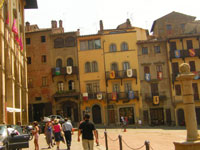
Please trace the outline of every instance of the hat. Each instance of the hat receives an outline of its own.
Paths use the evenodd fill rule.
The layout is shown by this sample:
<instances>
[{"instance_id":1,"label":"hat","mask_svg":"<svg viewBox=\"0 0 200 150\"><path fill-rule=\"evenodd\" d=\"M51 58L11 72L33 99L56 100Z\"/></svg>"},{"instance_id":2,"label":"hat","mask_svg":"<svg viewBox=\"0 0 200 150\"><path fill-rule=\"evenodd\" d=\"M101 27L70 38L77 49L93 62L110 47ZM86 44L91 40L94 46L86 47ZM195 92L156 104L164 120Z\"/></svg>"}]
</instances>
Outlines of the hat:
<instances>
[{"instance_id":1,"label":"hat","mask_svg":"<svg viewBox=\"0 0 200 150\"><path fill-rule=\"evenodd\" d=\"M59 123L59 119L55 119L54 122L55 124Z\"/></svg>"}]
</instances>

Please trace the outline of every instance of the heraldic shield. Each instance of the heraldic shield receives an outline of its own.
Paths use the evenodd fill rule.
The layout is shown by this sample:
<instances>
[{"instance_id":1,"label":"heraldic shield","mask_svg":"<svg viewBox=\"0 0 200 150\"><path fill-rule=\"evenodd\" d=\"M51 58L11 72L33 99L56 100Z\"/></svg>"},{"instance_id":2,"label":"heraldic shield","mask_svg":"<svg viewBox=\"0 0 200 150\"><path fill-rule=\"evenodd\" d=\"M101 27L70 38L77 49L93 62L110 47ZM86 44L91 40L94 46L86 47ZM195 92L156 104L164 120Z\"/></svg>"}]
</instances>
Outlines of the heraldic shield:
<instances>
[{"instance_id":1,"label":"heraldic shield","mask_svg":"<svg viewBox=\"0 0 200 150\"><path fill-rule=\"evenodd\" d=\"M127 77L132 77L133 76L133 72L132 69L127 69Z\"/></svg>"},{"instance_id":2,"label":"heraldic shield","mask_svg":"<svg viewBox=\"0 0 200 150\"><path fill-rule=\"evenodd\" d=\"M67 74L72 74L72 66L67 66L66 69Z\"/></svg>"}]
</instances>

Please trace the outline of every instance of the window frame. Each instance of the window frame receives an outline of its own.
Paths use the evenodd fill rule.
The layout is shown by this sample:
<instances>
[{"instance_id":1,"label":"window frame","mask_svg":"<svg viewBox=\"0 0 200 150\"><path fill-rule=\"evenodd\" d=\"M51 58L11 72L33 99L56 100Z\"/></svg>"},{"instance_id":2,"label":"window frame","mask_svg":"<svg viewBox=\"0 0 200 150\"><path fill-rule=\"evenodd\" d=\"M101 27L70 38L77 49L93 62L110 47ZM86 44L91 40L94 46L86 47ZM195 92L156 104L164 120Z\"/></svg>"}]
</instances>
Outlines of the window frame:
<instances>
[{"instance_id":1,"label":"window frame","mask_svg":"<svg viewBox=\"0 0 200 150\"><path fill-rule=\"evenodd\" d=\"M91 63L89 62L85 62L85 73L90 73L91 71Z\"/></svg>"},{"instance_id":2,"label":"window frame","mask_svg":"<svg viewBox=\"0 0 200 150\"><path fill-rule=\"evenodd\" d=\"M128 43L126 42L122 42L121 45L121 51L128 51L129 49Z\"/></svg>"},{"instance_id":3,"label":"window frame","mask_svg":"<svg viewBox=\"0 0 200 150\"><path fill-rule=\"evenodd\" d=\"M109 52L116 52L117 51L117 47L115 43L111 43L113 44L110 44L109 48Z\"/></svg>"},{"instance_id":4,"label":"window frame","mask_svg":"<svg viewBox=\"0 0 200 150\"><path fill-rule=\"evenodd\" d=\"M41 43L45 43L46 41L46 36L42 35L44 36L41 36Z\"/></svg>"},{"instance_id":5,"label":"window frame","mask_svg":"<svg viewBox=\"0 0 200 150\"><path fill-rule=\"evenodd\" d=\"M142 55L148 55L148 47L142 47Z\"/></svg>"},{"instance_id":6,"label":"window frame","mask_svg":"<svg viewBox=\"0 0 200 150\"><path fill-rule=\"evenodd\" d=\"M41 61L42 63L46 63L47 62L47 58L46 55L42 55L41 57Z\"/></svg>"}]
</instances>

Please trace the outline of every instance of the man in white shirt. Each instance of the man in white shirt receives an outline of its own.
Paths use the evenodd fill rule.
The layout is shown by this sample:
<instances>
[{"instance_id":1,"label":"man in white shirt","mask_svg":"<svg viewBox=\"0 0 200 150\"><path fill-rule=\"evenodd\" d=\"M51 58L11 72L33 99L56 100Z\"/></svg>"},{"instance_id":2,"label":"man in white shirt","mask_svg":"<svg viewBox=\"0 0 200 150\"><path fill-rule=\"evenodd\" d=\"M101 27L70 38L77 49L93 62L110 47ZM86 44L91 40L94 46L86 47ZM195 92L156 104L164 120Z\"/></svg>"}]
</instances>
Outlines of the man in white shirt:
<instances>
[{"instance_id":1,"label":"man in white shirt","mask_svg":"<svg viewBox=\"0 0 200 150\"><path fill-rule=\"evenodd\" d=\"M68 118L65 118L65 123L62 124L62 128L64 132L65 136L65 138L67 146L68 149L66 150L70 150L71 143L72 129L73 127L70 121L68 121Z\"/></svg>"}]
</instances>

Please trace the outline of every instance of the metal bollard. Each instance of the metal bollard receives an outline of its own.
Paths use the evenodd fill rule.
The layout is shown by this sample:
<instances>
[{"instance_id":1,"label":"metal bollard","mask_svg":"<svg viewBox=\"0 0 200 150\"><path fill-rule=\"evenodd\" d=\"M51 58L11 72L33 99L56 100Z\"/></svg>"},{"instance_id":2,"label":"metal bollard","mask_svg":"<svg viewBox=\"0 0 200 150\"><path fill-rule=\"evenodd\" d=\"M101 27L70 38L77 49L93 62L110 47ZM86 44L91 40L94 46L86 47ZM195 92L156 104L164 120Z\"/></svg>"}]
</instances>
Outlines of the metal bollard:
<instances>
[{"instance_id":1,"label":"metal bollard","mask_svg":"<svg viewBox=\"0 0 200 150\"><path fill-rule=\"evenodd\" d=\"M121 135L117 136L119 137L119 144L120 150L122 150L122 136Z\"/></svg>"},{"instance_id":2,"label":"metal bollard","mask_svg":"<svg viewBox=\"0 0 200 150\"><path fill-rule=\"evenodd\" d=\"M99 145L99 137L98 130L96 130L97 134L97 143L96 143L98 147Z\"/></svg>"},{"instance_id":3,"label":"metal bollard","mask_svg":"<svg viewBox=\"0 0 200 150\"><path fill-rule=\"evenodd\" d=\"M105 138L105 142L106 150L108 150L108 143L107 136L107 132L106 131L104 132Z\"/></svg>"},{"instance_id":4,"label":"metal bollard","mask_svg":"<svg viewBox=\"0 0 200 150\"><path fill-rule=\"evenodd\" d=\"M145 141L146 150L150 150L150 142L149 141Z\"/></svg>"}]
</instances>

